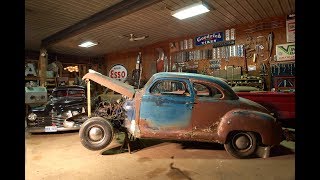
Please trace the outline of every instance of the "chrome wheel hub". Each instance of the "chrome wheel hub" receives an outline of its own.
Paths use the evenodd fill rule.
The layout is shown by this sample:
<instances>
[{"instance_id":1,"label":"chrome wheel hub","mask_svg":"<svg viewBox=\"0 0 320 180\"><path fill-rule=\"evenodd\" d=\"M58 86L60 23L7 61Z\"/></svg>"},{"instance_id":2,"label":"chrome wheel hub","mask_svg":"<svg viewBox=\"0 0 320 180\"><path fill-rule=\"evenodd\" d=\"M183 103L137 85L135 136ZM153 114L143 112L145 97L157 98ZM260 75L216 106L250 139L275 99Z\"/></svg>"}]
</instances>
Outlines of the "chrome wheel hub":
<instances>
[{"instance_id":1,"label":"chrome wheel hub","mask_svg":"<svg viewBox=\"0 0 320 180\"><path fill-rule=\"evenodd\" d=\"M103 130L101 128L97 127L92 127L89 132L89 138L94 141L98 141L102 139L103 137Z\"/></svg>"},{"instance_id":2,"label":"chrome wheel hub","mask_svg":"<svg viewBox=\"0 0 320 180\"><path fill-rule=\"evenodd\" d=\"M243 135L239 137L238 137L235 142L236 147L241 150L246 149L250 146L250 141L248 137L244 135Z\"/></svg>"}]
</instances>

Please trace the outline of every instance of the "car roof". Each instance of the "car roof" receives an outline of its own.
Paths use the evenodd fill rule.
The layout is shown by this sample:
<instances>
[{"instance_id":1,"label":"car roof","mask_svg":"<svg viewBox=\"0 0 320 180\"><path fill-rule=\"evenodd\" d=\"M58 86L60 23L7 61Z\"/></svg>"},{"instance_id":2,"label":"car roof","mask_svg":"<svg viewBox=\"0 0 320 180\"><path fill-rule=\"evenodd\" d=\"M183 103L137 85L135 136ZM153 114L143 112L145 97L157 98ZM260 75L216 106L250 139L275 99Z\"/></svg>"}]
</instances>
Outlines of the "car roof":
<instances>
[{"instance_id":1,"label":"car roof","mask_svg":"<svg viewBox=\"0 0 320 180\"><path fill-rule=\"evenodd\" d=\"M209 81L216 83L220 85L223 84L222 86L227 85L227 84L223 78L215 77L207 75L199 74L195 73L177 72L158 72L160 73L156 73L153 75L155 78L172 77L186 78L190 79L190 78L202 80Z\"/></svg>"}]
</instances>

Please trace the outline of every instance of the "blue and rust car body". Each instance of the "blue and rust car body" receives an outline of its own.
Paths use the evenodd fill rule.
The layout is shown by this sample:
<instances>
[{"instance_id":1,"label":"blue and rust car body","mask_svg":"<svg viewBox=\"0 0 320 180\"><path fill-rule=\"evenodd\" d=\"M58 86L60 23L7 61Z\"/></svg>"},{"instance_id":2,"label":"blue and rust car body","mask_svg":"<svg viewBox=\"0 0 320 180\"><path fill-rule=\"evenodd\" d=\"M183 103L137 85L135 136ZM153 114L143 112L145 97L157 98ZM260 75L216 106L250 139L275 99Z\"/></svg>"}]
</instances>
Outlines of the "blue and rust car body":
<instances>
[{"instance_id":1,"label":"blue and rust car body","mask_svg":"<svg viewBox=\"0 0 320 180\"><path fill-rule=\"evenodd\" d=\"M126 117L123 124L130 134L137 138L150 138L172 140L182 140L191 141L212 142L224 144L227 143L229 134L236 131L246 131L256 133L264 146L271 146L279 144L282 140L282 129L267 109L259 104L244 98L238 97L228 84L219 78L198 74L174 72L163 72L154 74L145 85L142 89L137 89L127 84L112 79L99 73L93 72L85 75L82 79L92 80L124 95L127 99L123 106L126 112ZM183 93L162 92L152 91L158 84L163 82L179 82L184 86ZM195 87L199 85L203 86L207 90L202 92ZM214 91L218 95L215 99Z\"/></svg>"}]
</instances>

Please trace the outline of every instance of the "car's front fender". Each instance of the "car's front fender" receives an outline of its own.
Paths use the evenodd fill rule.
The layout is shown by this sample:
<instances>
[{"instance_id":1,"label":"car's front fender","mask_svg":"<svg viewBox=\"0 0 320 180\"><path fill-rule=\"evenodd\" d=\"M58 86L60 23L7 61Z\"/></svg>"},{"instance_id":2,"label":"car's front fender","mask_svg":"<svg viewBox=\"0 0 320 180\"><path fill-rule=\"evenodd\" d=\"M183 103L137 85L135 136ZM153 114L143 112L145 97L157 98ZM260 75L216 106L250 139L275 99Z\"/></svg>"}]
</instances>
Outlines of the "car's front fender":
<instances>
[{"instance_id":1,"label":"car's front fender","mask_svg":"<svg viewBox=\"0 0 320 180\"><path fill-rule=\"evenodd\" d=\"M225 143L227 139L228 134L233 131L251 131L260 134L263 145L274 145L279 144L282 140L282 129L279 123L277 123L274 117L268 114L257 111L242 109L236 109L228 112L222 117L218 127L218 132L219 141Z\"/></svg>"}]
</instances>

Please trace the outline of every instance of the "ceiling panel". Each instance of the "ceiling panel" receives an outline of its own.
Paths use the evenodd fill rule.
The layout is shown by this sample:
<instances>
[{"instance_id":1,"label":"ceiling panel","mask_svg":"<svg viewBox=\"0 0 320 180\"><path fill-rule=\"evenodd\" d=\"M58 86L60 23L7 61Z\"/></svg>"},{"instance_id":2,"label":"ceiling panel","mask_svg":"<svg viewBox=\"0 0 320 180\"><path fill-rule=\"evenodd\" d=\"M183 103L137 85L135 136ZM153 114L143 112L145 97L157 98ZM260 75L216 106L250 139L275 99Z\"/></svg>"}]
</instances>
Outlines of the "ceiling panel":
<instances>
[{"instance_id":1,"label":"ceiling panel","mask_svg":"<svg viewBox=\"0 0 320 180\"><path fill-rule=\"evenodd\" d=\"M194 35L223 30L230 27L241 24L276 16L284 16L290 13L294 13L295 5L294 0L204 0L214 8L214 10L201 15L183 20L179 20L171 16L171 12L183 7L199 1L197 0L164 0L150 6L101 25L87 30L86 31L68 38L63 39L48 48L48 52L85 56L100 56L107 53L133 48L137 48L173 38ZM122 0L93 0L89 1L85 0L25 0L25 49L38 51L42 40L76 23L120 2ZM78 44L86 40L98 41L99 45L87 49L78 47ZM137 36L149 35L149 38L139 41L130 42L128 37L122 37L131 33Z\"/></svg>"}]
</instances>

